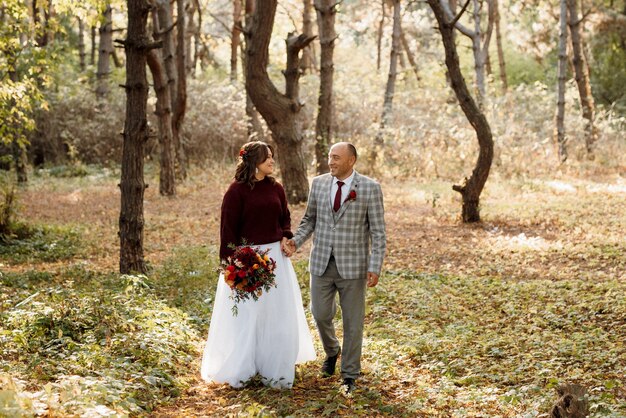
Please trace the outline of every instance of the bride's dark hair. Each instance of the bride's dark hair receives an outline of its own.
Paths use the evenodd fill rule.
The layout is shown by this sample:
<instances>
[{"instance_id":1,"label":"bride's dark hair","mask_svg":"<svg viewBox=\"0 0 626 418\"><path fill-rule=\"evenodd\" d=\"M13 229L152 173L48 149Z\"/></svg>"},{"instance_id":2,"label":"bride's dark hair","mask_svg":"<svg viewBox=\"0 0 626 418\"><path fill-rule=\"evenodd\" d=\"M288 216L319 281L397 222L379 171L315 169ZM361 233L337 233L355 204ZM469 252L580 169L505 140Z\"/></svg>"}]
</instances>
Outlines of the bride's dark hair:
<instances>
[{"instance_id":1,"label":"bride's dark hair","mask_svg":"<svg viewBox=\"0 0 626 418\"><path fill-rule=\"evenodd\" d=\"M262 141L254 141L244 144L241 148L239 154L239 162L236 169L235 178L236 182L247 184L252 188L257 180L255 176L258 165L269 159L270 155L274 156L274 150L272 146ZM266 176L271 182L275 182L274 178L270 176Z\"/></svg>"}]
</instances>

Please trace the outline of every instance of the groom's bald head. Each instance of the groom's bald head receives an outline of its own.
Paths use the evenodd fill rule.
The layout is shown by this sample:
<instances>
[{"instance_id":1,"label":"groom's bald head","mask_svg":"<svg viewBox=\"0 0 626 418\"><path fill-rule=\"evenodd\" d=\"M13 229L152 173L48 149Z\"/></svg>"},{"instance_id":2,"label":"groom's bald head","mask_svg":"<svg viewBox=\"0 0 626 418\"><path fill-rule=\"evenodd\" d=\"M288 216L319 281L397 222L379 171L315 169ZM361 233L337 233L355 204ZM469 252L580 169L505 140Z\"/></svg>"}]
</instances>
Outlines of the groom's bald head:
<instances>
[{"instance_id":1,"label":"groom's bald head","mask_svg":"<svg viewBox=\"0 0 626 418\"><path fill-rule=\"evenodd\" d=\"M350 155L354 157L356 161L358 156L356 148L352 143L348 142L338 142L331 147L331 151L336 148L346 152Z\"/></svg>"}]
</instances>

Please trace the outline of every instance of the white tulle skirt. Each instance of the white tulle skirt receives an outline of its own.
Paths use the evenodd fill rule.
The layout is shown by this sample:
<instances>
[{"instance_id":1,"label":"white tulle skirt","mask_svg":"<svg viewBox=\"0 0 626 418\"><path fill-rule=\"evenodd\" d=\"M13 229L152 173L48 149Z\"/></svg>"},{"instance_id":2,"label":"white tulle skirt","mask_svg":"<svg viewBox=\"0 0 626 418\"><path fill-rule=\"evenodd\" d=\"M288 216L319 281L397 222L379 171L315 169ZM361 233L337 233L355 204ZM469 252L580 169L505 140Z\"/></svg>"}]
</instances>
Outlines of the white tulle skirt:
<instances>
[{"instance_id":1,"label":"white tulle skirt","mask_svg":"<svg viewBox=\"0 0 626 418\"><path fill-rule=\"evenodd\" d=\"M219 278L206 346L204 352L201 368L201 377L208 382L227 383L233 387L240 387L251 378L258 374L262 377L264 383L275 388L291 388L294 380L295 364L313 360L316 356L310 331L305 317L299 285L290 259L282 254L279 241L271 244L260 245L261 250L269 249L268 255L276 261L276 286L261 295L257 301L251 299L238 303L238 314L234 317L231 309L234 303L229 297L232 293L221 274Z\"/></svg>"}]
</instances>

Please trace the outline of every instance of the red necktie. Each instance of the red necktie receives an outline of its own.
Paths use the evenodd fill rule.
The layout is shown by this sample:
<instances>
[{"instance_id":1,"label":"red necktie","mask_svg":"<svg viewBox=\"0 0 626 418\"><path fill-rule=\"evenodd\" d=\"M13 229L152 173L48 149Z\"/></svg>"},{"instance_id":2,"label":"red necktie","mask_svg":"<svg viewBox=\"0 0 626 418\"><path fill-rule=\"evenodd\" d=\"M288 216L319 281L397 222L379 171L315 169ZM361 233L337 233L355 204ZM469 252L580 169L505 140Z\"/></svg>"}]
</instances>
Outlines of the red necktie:
<instances>
[{"instance_id":1,"label":"red necktie","mask_svg":"<svg viewBox=\"0 0 626 418\"><path fill-rule=\"evenodd\" d=\"M333 207L333 210L336 212L340 209L341 205L341 188L344 184L345 183L341 181L337 181L337 187L338 185L337 191L335 195Z\"/></svg>"}]
</instances>

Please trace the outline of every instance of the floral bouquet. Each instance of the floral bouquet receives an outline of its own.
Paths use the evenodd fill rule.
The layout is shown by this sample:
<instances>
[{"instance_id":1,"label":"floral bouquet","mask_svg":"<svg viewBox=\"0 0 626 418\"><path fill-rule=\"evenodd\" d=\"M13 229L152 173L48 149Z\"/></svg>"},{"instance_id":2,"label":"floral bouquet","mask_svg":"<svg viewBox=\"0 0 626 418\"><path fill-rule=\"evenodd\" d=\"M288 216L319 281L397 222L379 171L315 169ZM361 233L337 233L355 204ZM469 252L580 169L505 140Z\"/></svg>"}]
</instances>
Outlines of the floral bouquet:
<instances>
[{"instance_id":1,"label":"floral bouquet","mask_svg":"<svg viewBox=\"0 0 626 418\"><path fill-rule=\"evenodd\" d=\"M254 247L247 245L237 246L231 245L228 246L234 249L234 254L225 261L222 262L222 271L226 284L231 288L232 292L230 298L234 300L235 304L232 309L233 315L237 316L238 310L236 304L240 302L251 298L256 301L262 294L263 290L267 291L276 286L274 270L276 266L276 262L267 254L269 250L261 251L258 247Z\"/></svg>"}]
</instances>

